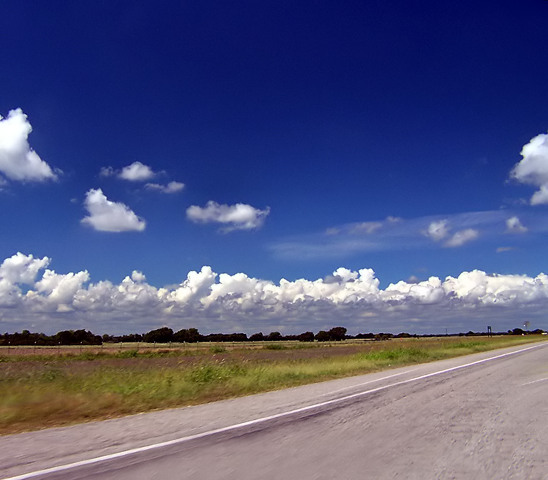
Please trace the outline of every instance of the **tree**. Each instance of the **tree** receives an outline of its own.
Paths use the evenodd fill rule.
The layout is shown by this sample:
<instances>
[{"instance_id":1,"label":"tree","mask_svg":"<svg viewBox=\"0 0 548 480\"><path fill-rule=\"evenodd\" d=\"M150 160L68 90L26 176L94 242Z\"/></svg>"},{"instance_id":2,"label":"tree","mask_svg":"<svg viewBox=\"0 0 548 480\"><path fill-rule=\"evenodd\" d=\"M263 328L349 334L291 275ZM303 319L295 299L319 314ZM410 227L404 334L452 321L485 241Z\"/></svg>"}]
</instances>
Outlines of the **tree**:
<instances>
[{"instance_id":1,"label":"tree","mask_svg":"<svg viewBox=\"0 0 548 480\"><path fill-rule=\"evenodd\" d=\"M178 342L195 343L201 340L201 336L199 332L196 328L190 328L188 329L182 329L177 332L173 336L173 341Z\"/></svg>"},{"instance_id":2,"label":"tree","mask_svg":"<svg viewBox=\"0 0 548 480\"><path fill-rule=\"evenodd\" d=\"M315 339L319 342L328 341L330 340L330 336L328 332L326 331L321 330L315 335Z\"/></svg>"},{"instance_id":3,"label":"tree","mask_svg":"<svg viewBox=\"0 0 548 480\"><path fill-rule=\"evenodd\" d=\"M266 340L271 341L279 341L283 340L283 337L280 332L271 332L266 338Z\"/></svg>"},{"instance_id":4,"label":"tree","mask_svg":"<svg viewBox=\"0 0 548 480\"><path fill-rule=\"evenodd\" d=\"M148 343L167 343L173 340L173 330L168 327L164 327L150 331L143 336L143 340Z\"/></svg>"},{"instance_id":5,"label":"tree","mask_svg":"<svg viewBox=\"0 0 548 480\"><path fill-rule=\"evenodd\" d=\"M298 335L297 339L302 342L313 342L314 340L314 333L309 331L310 332L305 332L299 335Z\"/></svg>"},{"instance_id":6,"label":"tree","mask_svg":"<svg viewBox=\"0 0 548 480\"><path fill-rule=\"evenodd\" d=\"M143 339L143 335L139 334L126 334L128 335L124 335L117 337L116 336L116 340L120 342L141 342Z\"/></svg>"},{"instance_id":7,"label":"tree","mask_svg":"<svg viewBox=\"0 0 548 480\"><path fill-rule=\"evenodd\" d=\"M393 337L393 335L389 333L381 333L383 332L376 334L374 338L376 342L377 341L384 341L389 339Z\"/></svg>"},{"instance_id":8,"label":"tree","mask_svg":"<svg viewBox=\"0 0 548 480\"><path fill-rule=\"evenodd\" d=\"M340 341L345 339L346 335L347 329L343 327L334 327L329 330L328 335L329 333L330 340L335 341Z\"/></svg>"},{"instance_id":9,"label":"tree","mask_svg":"<svg viewBox=\"0 0 548 480\"><path fill-rule=\"evenodd\" d=\"M375 334L371 332L369 333L361 333L357 334L355 338L358 339L373 339L375 338Z\"/></svg>"},{"instance_id":10,"label":"tree","mask_svg":"<svg viewBox=\"0 0 548 480\"><path fill-rule=\"evenodd\" d=\"M102 338L98 335L94 335L92 332L81 329L79 330L69 330L61 331L56 334L54 338L55 342L64 345L76 345L80 344L93 345L98 345L102 344Z\"/></svg>"}]
</instances>

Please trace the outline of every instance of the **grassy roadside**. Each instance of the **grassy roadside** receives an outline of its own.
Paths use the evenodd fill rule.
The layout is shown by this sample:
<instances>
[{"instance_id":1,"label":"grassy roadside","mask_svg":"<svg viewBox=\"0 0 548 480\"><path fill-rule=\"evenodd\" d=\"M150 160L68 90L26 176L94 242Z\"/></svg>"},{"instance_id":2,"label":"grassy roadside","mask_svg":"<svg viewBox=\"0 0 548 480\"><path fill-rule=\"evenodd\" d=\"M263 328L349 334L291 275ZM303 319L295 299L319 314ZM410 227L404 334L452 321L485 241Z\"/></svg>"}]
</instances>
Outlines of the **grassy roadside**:
<instances>
[{"instance_id":1,"label":"grassy roadside","mask_svg":"<svg viewBox=\"0 0 548 480\"><path fill-rule=\"evenodd\" d=\"M539 336L505 336L492 338L480 337L458 337L415 339L396 339L385 342L341 343L309 346L281 342L275 347L268 345L256 345L228 350L219 345L210 346L194 353L184 350L160 348L139 353L135 349L118 352L86 352L64 355L5 356L0 350L0 435L179 406L190 405L359 374L442 359L541 340Z\"/></svg>"}]
</instances>

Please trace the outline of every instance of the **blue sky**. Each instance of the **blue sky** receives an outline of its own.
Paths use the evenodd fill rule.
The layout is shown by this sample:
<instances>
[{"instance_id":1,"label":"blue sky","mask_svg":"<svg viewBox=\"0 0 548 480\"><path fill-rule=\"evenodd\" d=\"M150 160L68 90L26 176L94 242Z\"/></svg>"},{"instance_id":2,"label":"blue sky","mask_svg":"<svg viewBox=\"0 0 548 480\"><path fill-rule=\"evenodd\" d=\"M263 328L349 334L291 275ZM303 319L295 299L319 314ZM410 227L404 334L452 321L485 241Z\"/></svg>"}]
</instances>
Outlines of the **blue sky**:
<instances>
[{"instance_id":1,"label":"blue sky","mask_svg":"<svg viewBox=\"0 0 548 480\"><path fill-rule=\"evenodd\" d=\"M356 2L219 2L134 1L130 2L28 2L4 2L0 8L1 31L0 114L5 128L0 133L0 264L0 330L32 329L48 332L71 326L112 333L143 331L166 324L176 328L195 326L202 331L279 331L290 333L344 324L352 331L433 331L481 329L492 314L501 330L521 325L523 314L538 328L548 328L544 316L548 287L536 276L547 271L548 153L548 64L546 60L546 2ZM471 304L482 304L472 312L458 303L474 288L451 290L446 283L444 297L426 306L414 285L433 288L430 278L458 277L475 269L486 273L486 283L521 277L527 285L483 290ZM353 272L372 268L379 285L375 299L349 293L349 284L334 273L340 266ZM310 284L292 295L280 293L280 280L339 282L338 301L329 292L311 293ZM89 302L92 289L105 286L109 305L100 316ZM218 275L198 293L189 278L205 266ZM135 297L112 300L126 278L134 273ZM501 295L512 304L493 314L487 304ZM186 280L194 299L170 298ZM398 312L386 289L401 282ZM139 286L150 294L151 302L138 306ZM275 298L266 302L265 284L278 288ZM529 154L519 154L529 144Z\"/></svg>"}]
</instances>

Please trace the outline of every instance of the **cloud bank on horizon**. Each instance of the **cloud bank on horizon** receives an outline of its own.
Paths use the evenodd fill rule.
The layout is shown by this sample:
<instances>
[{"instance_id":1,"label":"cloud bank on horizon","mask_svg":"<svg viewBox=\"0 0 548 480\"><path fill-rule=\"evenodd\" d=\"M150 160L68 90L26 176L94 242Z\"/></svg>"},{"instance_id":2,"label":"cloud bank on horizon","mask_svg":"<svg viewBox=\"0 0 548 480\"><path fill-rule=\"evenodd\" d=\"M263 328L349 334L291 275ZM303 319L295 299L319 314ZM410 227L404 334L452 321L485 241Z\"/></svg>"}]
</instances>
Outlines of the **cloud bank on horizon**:
<instances>
[{"instance_id":1,"label":"cloud bank on horizon","mask_svg":"<svg viewBox=\"0 0 548 480\"><path fill-rule=\"evenodd\" d=\"M515 328L515 317L518 313L521 319L534 319L548 308L548 276L542 273L537 276L488 274L478 270L443 279L432 277L425 281L399 281L382 289L373 269L350 270L342 267L322 279L289 281L282 278L279 283L251 277L243 273L234 274L216 273L208 265L189 273L181 283L160 288L150 285L142 272L134 271L118 284L107 281L91 282L87 271L60 274L48 268L52 260L18 253L3 261L0 267L0 320L7 325L16 325L23 319L30 321L35 329L42 331L51 329L51 319L55 318L57 327L75 328L82 324L96 332L121 333L144 331L154 326L169 325L179 328L199 325L203 331L243 331L248 332L281 330L286 333L299 333L302 329L314 330L340 324L357 333L367 331L410 331L428 333L442 325L452 332L461 331L466 317L477 316L484 322L477 325L477 330L486 330L485 321L494 322L496 331Z\"/></svg>"}]
</instances>

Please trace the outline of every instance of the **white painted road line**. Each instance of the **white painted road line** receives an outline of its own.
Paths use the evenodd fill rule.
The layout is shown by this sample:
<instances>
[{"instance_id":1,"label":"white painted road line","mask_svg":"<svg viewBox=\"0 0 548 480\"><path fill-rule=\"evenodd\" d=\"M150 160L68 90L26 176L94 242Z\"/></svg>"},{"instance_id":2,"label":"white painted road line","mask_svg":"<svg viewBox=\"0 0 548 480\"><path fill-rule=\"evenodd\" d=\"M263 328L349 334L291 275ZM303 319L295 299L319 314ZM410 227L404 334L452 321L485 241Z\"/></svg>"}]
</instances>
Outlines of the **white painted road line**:
<instances>
[{"instance_id":1,"label":"white painted road line","mask_svg":"<svg viewBox=\"0 0 548 480\"><path fill-rule=\"evenodd\" d=\"M548 380L548 377L546 378L539 379L522 384L520 385L523 386L529 385L541 382L546 381Z\"/></svg>"},{"instance_id":2,"label":"white painted road line","mask_svg":"<svg viewBox=\"0 0 548 480\"><path fill-rule=\"evenodd\" d=\"M357 384L331 391L322 395L323 396L332 395L332 394L351 389L358 387L364 386L369 384L376 383L380 381L410 373L418 369L412 369L410 370L406 370L406 371L372 380L363 383Z\"/></svg>"},{"instance_id":3,"label":"white painted road line","mask_svg":"<svg viewBox=\"0 0 548 480\"><path fill-rule=\"evenodd\" d=\"M167 441L110 454L28 473L11 477L4 478L3 480L24 480L44 475L56 473L80 467L116 459L160 448L184 443L222 433L233 431L277 419L340 403L394 387L418 381L491 361L548 345L544 343L529 347L461 365L422 375L342 397L337 399L322 402L296 409L212 430Z\"/></svg>"}]
</instances>

